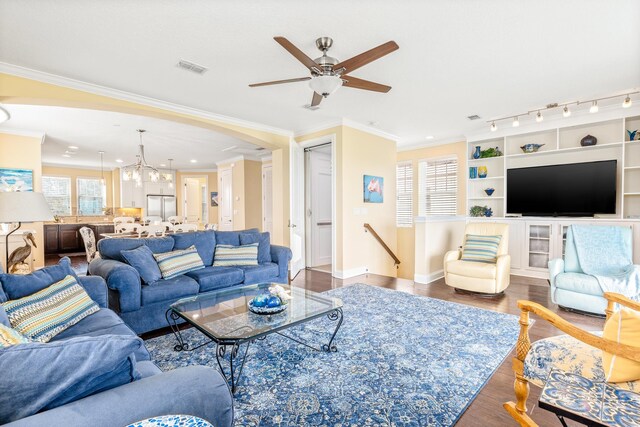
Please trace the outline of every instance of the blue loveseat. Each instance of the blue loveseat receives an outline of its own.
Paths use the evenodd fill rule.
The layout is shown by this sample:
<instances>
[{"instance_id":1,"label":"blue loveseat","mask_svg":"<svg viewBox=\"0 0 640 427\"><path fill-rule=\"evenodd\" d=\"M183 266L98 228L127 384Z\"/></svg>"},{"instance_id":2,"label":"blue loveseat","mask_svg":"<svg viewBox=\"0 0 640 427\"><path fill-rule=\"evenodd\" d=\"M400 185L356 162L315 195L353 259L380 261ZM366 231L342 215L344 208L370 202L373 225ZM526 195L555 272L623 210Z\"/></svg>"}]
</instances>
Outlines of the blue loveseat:
<instances>
[{"instance_id":1,"label":"blue loveseat","mask_svg":"<svg viewBox=\"0 0 640 427\"><path fill-rule=\"evenodd\" d=\"M165 316L168 307L178 299L228 287L265 282L288 283L288 264L292 256L291 249L281 246L271 245L269 233L261 233L256 229L242 231L203 231L175 234L170 236L155 238L116 238L99 240L97 248L101 256L92 261L89 266L89 273L104 278L109 289L109 307L113 310L138 334L168 326ZM126 263L121 251L137 248L145 244L153 253L161 253L195 246L206 268L187 273L170 279L161 279L147 284L140 276L145 276L144 271L140 271ZM213 266L216 244L221 244L237 246L246 242L259 243L258 256L259 265L253 266L223 267Z\"/></svg>"},{"instance_id":2,"label":"blue loveseat","mask_svg":"<svg viewBox=\"0 0 640 427\"><path fill-rule=\"evenodd\" d=\"M14 427L65 426L121 427L142 419L166 414L185 414L198 416L207 420L217 427L231 427L233 420L233 400L225 380L217 370L202 366L192 366L163 373L151 362L149 353L134 332L112 311L107 308L107 288L102 277L77 277L71 268L69 258L63 258L58 265L44 268L28 276L17 276L0 274L0 302L20 298L33 293L70 275L76 276L77 281L101 309L53 337L49 344L39 344L43 346L59 346L66 340L78 337L98 337L107 335L115 341L120 337L136 337L140 342L133 354L140 379L16 420L6 425ZM16 381L28 376L27 380L43 394L51 395L50 386L58 387L56 393L61 393L61 384L47 384L50 379L45 369L41 369L42 379L37 378L39 368L46 366L51 369L50 363L65 363L60 361L42 361L40 366L28 366L33 372L16 372L20 368L9 366L16 357L0 349L0 390L4 393L12 393L3 386L12 382L8 376L17 376ZM15 402L15 405L33 405L33 402ZM82 369L75 364L65 369ZM90 360L91 353L80 356ZM3 405L7 405L7 399L0 399ZM81 368L86 369L87 364L83 363ZM92 375L89 369L88 376Z\"/></svg>"}]
</instances>

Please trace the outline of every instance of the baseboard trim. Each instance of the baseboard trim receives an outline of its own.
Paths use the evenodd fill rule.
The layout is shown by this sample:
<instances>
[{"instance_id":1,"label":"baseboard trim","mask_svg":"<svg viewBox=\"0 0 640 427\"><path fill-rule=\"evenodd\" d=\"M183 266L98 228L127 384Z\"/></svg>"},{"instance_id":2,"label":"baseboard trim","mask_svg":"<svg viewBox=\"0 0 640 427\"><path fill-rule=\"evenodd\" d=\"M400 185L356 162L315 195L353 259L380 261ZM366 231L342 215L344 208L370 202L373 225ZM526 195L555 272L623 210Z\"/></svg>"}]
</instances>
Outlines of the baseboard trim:
<instances>
[{"instance_id":1,"label":"baseboard trim","mask_svg":"<svg viewBox=\"0 0 640 427\"><path fill-rule=\"evenodd\" d=\"M424 274L415 274L414 277L414 282L417 283L423 284L427 284L444 277L444 271L441 269L426 275Z\"/></svg>"},{"instance_id":2,"label":"baseboard trim","mask_svg":"<svg viewBox=\"0 0 640 427\"><path fill-rule=\"evenodd\" d=\"M367 273L367 267L359 267L351 269L342 271L339 270L335 270L334 277L340 279L346 279L361 275Z\"/></svg>"}]
</instances>

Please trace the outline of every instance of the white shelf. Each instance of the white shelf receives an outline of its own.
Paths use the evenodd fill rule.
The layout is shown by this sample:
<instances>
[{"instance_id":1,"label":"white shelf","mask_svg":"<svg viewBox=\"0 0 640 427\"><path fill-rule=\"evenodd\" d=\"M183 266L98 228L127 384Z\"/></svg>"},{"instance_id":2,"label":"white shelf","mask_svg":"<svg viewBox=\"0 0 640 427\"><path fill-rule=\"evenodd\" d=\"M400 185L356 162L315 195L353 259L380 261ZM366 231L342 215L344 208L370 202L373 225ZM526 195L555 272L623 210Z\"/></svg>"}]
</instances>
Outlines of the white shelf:
<instances>
[{"instance_id":1,"label":"white shelf","mask_svg":"<svg viewBox=\"0 0 640 427\"><path fill-rule=\"evenodd\" d=\"M550 240L550 238L548 237L535 237L531 236L530 239L539 240Z\"/></svg>"},{"instance_id":2,"label":"white shelf","mask_svg":"<svg viewBox=\"0 0 640 427\"><path fill-rule=\"evenodd\" d=\"M640 192L631 192L627 193L623 193L625 197L626 196L640 196Z\"/></svg>"},{"instance_id":3,"label":"white shelf","mask_svg":"<svg viewBox=\"0 0 640 427\"><path fill-rule=\"evenodd\" d=\"M483 200L500 199L504 199L504 197L490 197L486 196L488 197L472 197L468 199L473 200Z\"/></svg>"},{"instance_id":4,"label":"white shelf","mask_svg":"<svg viewBox=\"0 0 640 427\"><path fill-rule=\"evenodd\" d=\"M469 159L469 163L479 163L492 160L498 159L502 159L506 156L498 156L494 157L482 158L476 159L472 159L474 158Z\"/></svg>"},{"instance_id":5,"label":"white shelf","mask_svg":"<svg viewBox=\"0 0 640 427\"><path fill-rule=\"evenodd\" d=\"M472 182L482 181L493 180L503 179L505 177L503 176L498 176L494 177L478 178L469 178L469 181Z\"/></svg>"},{"instance_id":6,"label":"white shelf","mask_svg":"<svg viewBox=\"0 0 640 427\"><path fill-rule=\"evenodd\" d=\"M629 167L624 167L624 170L639 170L640 168L640 166L627 166Z\"/></svg>"},{"instance_id":7,"label":"white shelf","mask_svg":"<svg viewBox=\"0 0 640 427\"><path fill-rule=\"evenodd\" d=\"M621 146L622 144L620 141L615 143L610 143L591 146L581 147L583 146L578 147L564 148L542 151L527 153L516 154L506 155L505 157L511 158L524 157L532 157L540 155L545 155L557 153L565 153L570 152L587 150L591 150Z\"/></svg>"},{"instance_id":8,"label":"white shelf","mask_svg":"<svg viewBox=\"0 0 640 427\"><path fill-rule=\"evenodd\" d=\"M549 252L539 251L533 251L529 250L529 254L547 255L549 255Z\"/></svg>"}]
</instances>

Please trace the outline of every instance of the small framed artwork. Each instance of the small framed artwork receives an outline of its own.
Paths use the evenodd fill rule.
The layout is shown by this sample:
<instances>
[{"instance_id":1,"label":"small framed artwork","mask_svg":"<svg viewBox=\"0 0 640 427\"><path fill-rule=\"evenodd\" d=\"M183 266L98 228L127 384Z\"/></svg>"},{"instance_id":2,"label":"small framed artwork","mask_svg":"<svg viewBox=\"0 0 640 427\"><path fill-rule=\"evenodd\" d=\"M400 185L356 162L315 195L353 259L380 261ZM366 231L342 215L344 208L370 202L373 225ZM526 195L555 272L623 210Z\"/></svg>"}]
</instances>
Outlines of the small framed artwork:
<instances>
[{"instance_id":1,"label":"small framed artwork","mask_svg":"<svg viewBox=\"0 0 640 427\"><path fill-rule=\"evenodd\" d=\"M211 192L211 207L217 207L218 205L218 192Z\"/></svg>"},{"instance_id":2,"label":"small framed artwork","mask_svg":"<svg viewBox=\"0 0 640 427\"><path fill-rule=\"evenodd\" d=\"M383 177L374 176L370 175L363 175L363 199L365 203L383 203L384 179Z\"/></svg>"},{"instance_id":3,"label":"small framed artwork","mask_svg":"<svg viewBox=\"0 0 640 427\"><path fill-rule=\"evenodd\" d=\"M0 192L33 192L33 171L24 169L16 169L0 168Z\"/></svg>"}]
</instances>

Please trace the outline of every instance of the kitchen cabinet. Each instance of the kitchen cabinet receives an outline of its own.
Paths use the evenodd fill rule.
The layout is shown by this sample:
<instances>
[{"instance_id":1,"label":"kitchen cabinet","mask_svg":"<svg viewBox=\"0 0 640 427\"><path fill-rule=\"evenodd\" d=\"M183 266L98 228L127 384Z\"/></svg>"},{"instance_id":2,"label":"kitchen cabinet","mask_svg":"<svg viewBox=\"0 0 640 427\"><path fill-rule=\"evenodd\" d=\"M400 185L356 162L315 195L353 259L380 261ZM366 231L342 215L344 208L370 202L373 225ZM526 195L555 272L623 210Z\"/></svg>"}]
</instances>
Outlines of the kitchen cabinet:
<instances>
[{"instance_id":1,"label":"kitchen cabinet","mask_svg":"<svg viewBox=\"0 0 640 427\"><path fill-rule=\"evenodd\" d=\"M50 254L76 252L84 252L84 243L79 231L83 227L88 227L92 229L97 241L103 238L99 236L103 233L114 233L114 227L111 223L101 224L91 224L82 223L78 224L48 224L44 226L45 253Z\"/></svg>"}]
</instances>

